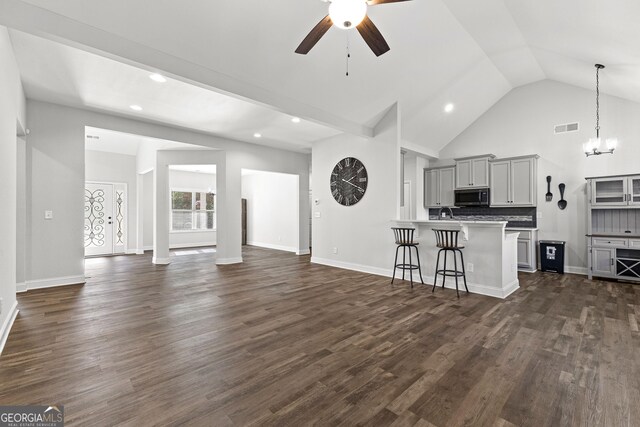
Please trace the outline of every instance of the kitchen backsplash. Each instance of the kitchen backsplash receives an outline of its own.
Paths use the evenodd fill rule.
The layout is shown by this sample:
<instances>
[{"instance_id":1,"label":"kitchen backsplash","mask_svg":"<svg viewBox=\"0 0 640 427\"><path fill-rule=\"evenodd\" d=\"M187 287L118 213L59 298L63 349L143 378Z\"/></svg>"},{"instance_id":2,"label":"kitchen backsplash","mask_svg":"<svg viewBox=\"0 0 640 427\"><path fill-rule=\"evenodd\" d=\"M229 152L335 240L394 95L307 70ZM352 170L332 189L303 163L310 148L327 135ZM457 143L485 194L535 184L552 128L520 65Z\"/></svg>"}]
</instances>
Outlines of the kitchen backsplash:
<instances>
[{"instance_id":1,"label":"kitchen backsplash","mask_svg":"<svg viewBox=\"0 0 640 427\"><path fill-rule=\"evenodd\" d=\"M497 207L493 208L481 207L461 207L459 208L451 208L455 219L467 220L486 221L508 221L507 227L516 227L537 228L537 213L535 207L509 207L501 208ZM429 218L433 220L439 219L438 215L441 209L437 208L431 208L429 211ZM441 211L448 215L449 211L446 208Z\"/></svg>"}]
</instances>

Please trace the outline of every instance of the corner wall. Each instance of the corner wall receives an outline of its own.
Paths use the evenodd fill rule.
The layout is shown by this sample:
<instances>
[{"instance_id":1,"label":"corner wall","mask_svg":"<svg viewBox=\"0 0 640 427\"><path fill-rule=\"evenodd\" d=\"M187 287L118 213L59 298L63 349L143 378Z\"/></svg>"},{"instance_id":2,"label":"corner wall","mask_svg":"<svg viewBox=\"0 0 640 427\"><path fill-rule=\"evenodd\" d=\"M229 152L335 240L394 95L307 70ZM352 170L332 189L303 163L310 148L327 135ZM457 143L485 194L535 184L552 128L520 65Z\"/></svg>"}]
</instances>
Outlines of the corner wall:
<instances>
[{"instance_id":1,"label":"corner wall","mask_svg":"<svg viewBox=\"0 0 640 427\"><path fill-rule=\"evenodd\" d=\"M585 177L607 175L640 173L640 104L614 97L601 95L601 133L603 137L616 136L619 140L619 147L615 153L587 158L582 151L582 143L595 136L595 93L591 91L549 80L545 80L515 89L508 94L454 140L441 150L439 164L451 162L453 158L493 152L498 158L531 154L539 154L537 203L538 211L542 216L538 218L539 239L567 240L566 263L569 272L586 273L586 186ZM578 121L581 131L554 135L554 125ZM566 183L565 199L569 202L567 209L562 211L556 206L559 199L558 183ZM546 180L547 175L552 177L553 202L545 202ZM600 82L606 85L606 74Z\"/></svg>"},{"instance_id":2,"label":"corner wall","mask_svg":"<svg viewBox=\"0 0 640 427\"><path fill-rule=\"evenodd\" d=\"M18 161L17 142L17 129L24 127L26 118L24 110L25 101L19 73L8 31L0 25L0 162L0 225L0 354L4 347L9 331L17 313L16 286L16 278L17 262L16 258L17 240L16 232L17 228L17 165Z\"/></svg>"},{"instance_id":3,"label":"corner wall","mask_svg":"<svg viewBox=\"0 0 640 427\"><path fill-rule=\"evenodd\" d=\"M395 107L389 111L376 128L376 137L368 139L342 134L314 144L312 154L313 186L313 199L318 200L318 204L313 206L313 235L312 262L388 276L391 275L395 250L391 220L397 218L399 211L399 165L400 159L399 110ZM329 183L331 173L336 163L346 157L356 157L366 166L369 181L365 196L355 205L347 207L337 203L332 196Z\"/></svg>"},{"instance_id":4,"label":"corner wall","mask_svg":"<svg viewBox=\"0 0 640 427\"><path fill-rule=\"evenodd\" d=\"M299 200L296 196L298 192L298 177L293 175L268 173L253 173L242 177L242 198L247 199L247 244L257 246L293 252L299 252L298 244L299 222ZM307 218L302 218L303 222L308 222Z\"/></svg>"}]
</instances>

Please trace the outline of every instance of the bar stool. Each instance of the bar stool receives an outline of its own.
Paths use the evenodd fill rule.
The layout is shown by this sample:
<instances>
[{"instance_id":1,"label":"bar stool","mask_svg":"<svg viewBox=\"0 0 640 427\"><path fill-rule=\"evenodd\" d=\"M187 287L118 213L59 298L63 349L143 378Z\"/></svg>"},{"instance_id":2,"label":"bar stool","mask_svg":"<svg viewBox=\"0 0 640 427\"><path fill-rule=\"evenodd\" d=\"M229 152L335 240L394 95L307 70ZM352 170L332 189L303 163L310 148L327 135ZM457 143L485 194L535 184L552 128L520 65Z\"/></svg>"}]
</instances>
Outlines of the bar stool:
<instances>
[{"instance_id":1,"label":"bar stool","mask_svg":"<svg viewBox=\"0 0 640 427\"><path fill-rule=\"evenodd\" d=\"M409 228L391 227L394 233L396 246L397 245L395 257L393 275L391 285L394 282L396 269L398 268L403 270L402 276L402 280L405 280L405 271L410 270L410 280L411 286L413 289L413 278L412 274L413 270L417 269L420 277L421 283L424 284L421 273L421 269L418 248L418 243L414 241L414 236L415 228ZM401 247L403 250L403 256L402 263L398 265L398 252ZM416 252L417 264L413 264L412 259L411 248L414 248ZM409 250L409 264L406 263L406 253L407 247Z\"/></svg>"},{"instance_id":2,"label":"bar stool","mask_svg":"<svg viewBox=\"0 0 640 427\"><path fill-rule=\"evenodd\" d=\"M467 287L463 255L462 250L464 246L458 244L458 238L459 230L432 229L434 230L436 237L436 246L441 249L438 251L434 281L432 292L435 291L438 274L442 274L443 278L442 286L444 289L446 277L455 277L457 295L459 299L458 282L458 277L462 277L464 280L464 284L467 294L469 293L468 287ZM454 270L447 269L447 252L453 252L454 262ZM439 262L441 251L444 251L444 264L442 269L439 269ZM462 271L458 270L456 255L456 253L460 253L460 258L462 265Z\"/></svg>"}]
</instances>

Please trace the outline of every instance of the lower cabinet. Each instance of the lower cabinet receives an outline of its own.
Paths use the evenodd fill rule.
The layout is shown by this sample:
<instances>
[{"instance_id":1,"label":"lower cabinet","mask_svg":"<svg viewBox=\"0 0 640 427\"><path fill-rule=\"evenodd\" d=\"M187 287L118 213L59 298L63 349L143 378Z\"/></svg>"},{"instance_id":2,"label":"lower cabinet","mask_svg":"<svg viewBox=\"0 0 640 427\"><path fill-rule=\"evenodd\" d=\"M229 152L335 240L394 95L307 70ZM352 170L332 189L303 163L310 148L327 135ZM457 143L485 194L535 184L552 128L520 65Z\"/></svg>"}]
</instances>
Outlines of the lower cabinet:
<instances>
[{"instance_id":1,"label":"lower cabinet","mask_svg":"<svg viewBox=\"0 0 640 427\"><path fill-rule=\"evenodd\" d=\"M592 250L592 274L609 277L614 275L614 259L615 249L611 248L605 248L594 247Z\"/></svg>"},{"instance_id":2,"label":"lower cabinet","mask_svg":"<svg viewBox=\"0 0 640 427\"><path fill-rule=\"evenodd\" d=\"M640 281L640 247L638 239L610 238L594 238L591 239L590 256L590 266L589 277L593 276L624 279L625 280Z\"/></svg>"},{"instance_id":3,"label":"lower cabinet","mask_svg":"<svg viewBox=\"0 0 640 427\"><path fill-rule=\"evenodd\" d=\"M537 230L531 229L509 229L511 230L520 232L517 243L517 262L519 271L534 272L537 270Z\"/></svg>"}]
</instances>

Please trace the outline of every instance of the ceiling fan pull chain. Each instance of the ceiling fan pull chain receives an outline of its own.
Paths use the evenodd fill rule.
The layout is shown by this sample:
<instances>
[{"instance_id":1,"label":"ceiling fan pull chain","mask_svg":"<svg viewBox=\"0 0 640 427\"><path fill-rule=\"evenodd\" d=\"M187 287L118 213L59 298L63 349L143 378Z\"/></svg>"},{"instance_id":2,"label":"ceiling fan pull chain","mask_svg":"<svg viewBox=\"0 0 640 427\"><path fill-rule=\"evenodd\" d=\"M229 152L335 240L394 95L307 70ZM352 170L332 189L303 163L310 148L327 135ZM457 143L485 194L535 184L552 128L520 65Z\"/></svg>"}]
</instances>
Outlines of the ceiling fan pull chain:
<instances>
[{"instance_id":1,"label":"ceiling fan pull chain","mask_svg":"<svg viewBox=\"0 0 640 427\"><path fill-rule=\"evenodd\" d=\"M347 54L346 61L346 76L349 76L349 63L350 55L349 36L349 32L346 32L346 36L347 40L346 47Z\"/></svg>"}]
</instances>

